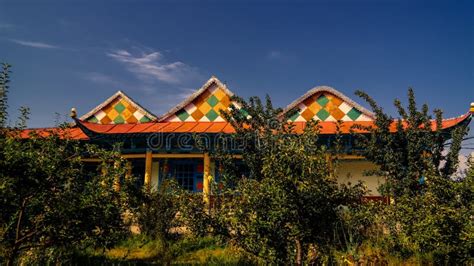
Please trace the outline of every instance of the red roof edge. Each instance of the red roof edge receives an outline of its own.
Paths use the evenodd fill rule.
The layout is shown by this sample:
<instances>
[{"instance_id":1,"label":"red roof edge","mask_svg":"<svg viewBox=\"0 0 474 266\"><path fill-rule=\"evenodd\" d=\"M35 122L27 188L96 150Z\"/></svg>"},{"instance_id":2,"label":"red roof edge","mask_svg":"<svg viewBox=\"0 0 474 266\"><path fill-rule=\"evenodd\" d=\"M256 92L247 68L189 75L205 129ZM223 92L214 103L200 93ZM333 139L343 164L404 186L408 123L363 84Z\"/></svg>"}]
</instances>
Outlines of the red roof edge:
<instances>
[{"instance_id":1,"label":"red roof edge","mask_svg":"<svg viewBox=\"0 0 474 266\"><path fill-rule=\"evenodd\" d=\"M119 134L135 134L143 133L143 134L156 132L169 133L173 132L178 133L234 133L235 131L228 122L155 122L142 123L148 126L136 127L129 127L131 126L126 124L110 125L102 125L83 121L76 119L77 126L87 135L90 137L95 134L106 134L110 135ZM468 123L472 117L473 113L469 112L465 114L454 118L443 119L442 124L442 129L446 130L463 123ZM342 122L341 130L343 134L349 134L351 130L355 133L367 133L367 130L357 129L352 129L353 125L360 125L366 127L375 126L374 121L361 121L357 122ZM323 134L336 134L336 122L320 122L319 124L321 128L320 133ZM302 131L306 122L293 122L296 126L295 128L297 133L303 132ZM397 121L394 121L390 128L390 132L396 132L397 128L396 126ZM436 121L432 119L431 124L432 130L436 130ZM148 129L155 128L156 131Z\"/></svg>"},{"instance_id":2,"label":"red roof edge","mask_svg":"<svg viewBox=\"0 0 474 266\"><path fill-rule=\"evenodd\" d=\"M142 123L138 126L130 127L130 124L108 125L102 125L83 121L76 119L76 125L64 129L55 127L45 128L31 128L20 131L20 138L30 138L32 134L37 134L44 137L54 134L59 134L66 138L78 140L89 140L93 135L100 134L114 135L117 134L133 134L142 133L144 134L158 132L169 133L173 132L178 133L221 133L228 134L235 133L234 128L227 122L155 122ZM468 113L454 118L443 119L442 124L442 130L448 130L462 124L468 124L474 114L474 104ZM342 134L349 134L353 125L357 124L363 126L374 126L373 121L363 121L359 122L343 122L341 128ZM320 122L321 129L320 134L336 134L336 122ZM297 133L303 132L306 122L293 122ZM394 121L390 128L391 132L396 132L396 121ZM357 129L353 129L353 133L367 133L367 131ZM432 130L436 129L436 121L432 120Z\"/></svg>"},{"instance_id":3,"label":"red roof edge","mask_svg":"<svg viewBox=\"0 0 474 266\"><path fill-rule=\"evenodd\" d=\"M51 127L47 128L33 128L21 130L19 133L20 138L26 139L31 137L33 133L41 137L46 137L50 136L54 134L58 134L62 138L66 139L81 140L89 140L89 138L78 126L72 126L74 127L66 128Z\"/></svg>"}]
</instances>

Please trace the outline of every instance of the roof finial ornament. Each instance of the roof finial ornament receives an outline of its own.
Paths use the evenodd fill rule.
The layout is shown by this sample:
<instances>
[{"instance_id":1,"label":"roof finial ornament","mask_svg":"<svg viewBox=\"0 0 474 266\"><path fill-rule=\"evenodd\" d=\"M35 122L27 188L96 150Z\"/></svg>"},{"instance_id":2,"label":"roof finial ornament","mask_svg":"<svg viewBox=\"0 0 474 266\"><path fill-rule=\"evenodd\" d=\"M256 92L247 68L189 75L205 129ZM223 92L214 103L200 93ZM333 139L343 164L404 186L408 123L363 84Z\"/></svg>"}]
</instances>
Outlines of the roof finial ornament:
<instances>
[{"instance_id":1,"label":"roof finial ornament","mask_svg":"<svg viewBox=\"0 0 474 266\"><path fill-rule=\"evenodd\" d=\"M473 114L474 114L474 102L472 102L470 106L470 113Z\"/></svg>"},{"instance_id":2,"label":"roof finial ornament","mask_svg":"<svg viewBox=\"0 0 474 266\"><path fill-rule=\"evenodd\" d=\"M77 113L76 108L72 107L74 108L71 108L71 110L70 117L74 119L77 117Z\"/></svg>"}]
</instances>

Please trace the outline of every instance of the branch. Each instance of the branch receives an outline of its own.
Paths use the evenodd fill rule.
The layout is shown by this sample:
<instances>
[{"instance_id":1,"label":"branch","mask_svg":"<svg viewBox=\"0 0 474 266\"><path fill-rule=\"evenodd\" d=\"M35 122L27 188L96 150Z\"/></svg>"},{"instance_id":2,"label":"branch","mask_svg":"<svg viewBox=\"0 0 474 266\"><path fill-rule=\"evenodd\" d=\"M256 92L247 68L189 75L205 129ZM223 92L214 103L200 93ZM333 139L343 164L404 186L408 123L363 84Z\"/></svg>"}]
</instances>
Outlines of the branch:
<instances>
[{"instance_id":1,"label":"branch","mask_svg":"<svg viewBox=\"0 0 474 266\"><path fill-rule=\"evenodd\" d=\"M19 214L16 227L15 236L15 242L19 239L20 235L20 231L21 223L23 216L24 211L26 206L27 201L30 199L31 199L32 196L29 196L24 198L21 205Z\"/></svg>"}]
</instances>

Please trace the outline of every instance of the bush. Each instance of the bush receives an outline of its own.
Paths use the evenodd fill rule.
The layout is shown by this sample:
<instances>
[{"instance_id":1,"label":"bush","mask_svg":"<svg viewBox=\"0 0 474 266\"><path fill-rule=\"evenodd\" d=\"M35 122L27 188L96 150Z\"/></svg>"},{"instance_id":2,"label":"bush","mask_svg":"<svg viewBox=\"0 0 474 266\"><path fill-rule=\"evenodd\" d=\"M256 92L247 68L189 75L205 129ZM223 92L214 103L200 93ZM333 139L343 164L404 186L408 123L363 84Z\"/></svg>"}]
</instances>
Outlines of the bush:
<instances>
[{"instance_id":1,"label":"bush","mask_svg":"<svg viewBox=\"0 0 474 266\"><path fill-rule=\"evenodd\" d=\"M159 239L165 243L176 238L179 232L171 230L180 227L179 221L176 218L179 211L183 191L173 179L167 179L162 182L157 189L151 189L148 187L137 187L132 183L128 183L125 188L130 196L129 201L129 205L132 216L132 220L138 224L141 233L152 239Z\"/></svg>"},{"instance_id":2,"label":"bush","mask_svg":"<svg viewBox=\"0 0 474 266\"><path fill-rule=\"evenodd\" d=\"M17 260L26 263L59 263L71 255L73 248L84 248L90 246L107 248L113 245L127 233L127 228L122 219L123 205L121 192L115 190L114 185L117 179L126 175L123 169L124 160L115 152L108 152L91 145L84 145L68 137L66 126L40 134L32 131L27 138L22 137L22 130L26 127L29 111L25 108L21 109L21 116L15 128L7 126L7 94L9 86L9 66L5 64L0 75L0 200L1 207L0 220L0 257L9 265L13 265ZM81 157L85 154L99 158L103 172L87 177ZM35 261L25 261L31 258Z\"/></svg>"},{"instance_id":3,"label":"bush","mask_svg":"<svg viewBox=\"0 0 474 266\"><path fill-rule=\"evenodd\" d=\"M434 175L429 177L423 194L409 197L405 196L397 198L396 204L387 206L384 212L385 221L390 233L386 240L388 249L404 258L411 256L430 259L436 263L447 264L466 262L472 259L473 240L472 221L473 213L471 197L474 193L473 179L468 178L458 181L447 180L441 177Z\"/></svg>"},{"instance_id":4,"label":"bush","mask_svg":"<svg viewBox=\"0 0 474 266\"><path fill-rule=\"evenodd\" d=\"M340 186L335 180L327 159L328 148L319 140L319 127L317 121L309 121L302 132L296 132L291 124L287 123L289 117L281 117L282 108L274 108L268 96L265 104L257 97L250 98L248 102L238 97L233 97L248 114L243 116L241 110L234 108L225 114L226 118L236 130L236 139L243 139L243 162L249 171L249 176L245 178L237 175L234 179L234 197L230 208L224 213L232 241L245 251L274 264L295 264L300 265L307 261L312 263L325 256L333 245L333 235L337 220L340 206L351 206L359 201L364 192L363 186L359 184L354 186ZM312 251L318 254L319 258L311 255ZM222 162L226 163L224 153ZM291 112L285 115L291 116Z\"/></svg>"},{"instance_id":5,"label":"bush","mask_svg":"<svg viewBox=\"0 0 474 266\"><path fill-rule=\"evenodd\" d=\"M186 192L182 198L180 213L180 218L187 231L191 233L192 236L197 237L202 237L206 236L210 234L213 227L214 221L209 211L205 209L205 204L204 206L202 195L190 192Z\"/></svg>"}]
</instances>

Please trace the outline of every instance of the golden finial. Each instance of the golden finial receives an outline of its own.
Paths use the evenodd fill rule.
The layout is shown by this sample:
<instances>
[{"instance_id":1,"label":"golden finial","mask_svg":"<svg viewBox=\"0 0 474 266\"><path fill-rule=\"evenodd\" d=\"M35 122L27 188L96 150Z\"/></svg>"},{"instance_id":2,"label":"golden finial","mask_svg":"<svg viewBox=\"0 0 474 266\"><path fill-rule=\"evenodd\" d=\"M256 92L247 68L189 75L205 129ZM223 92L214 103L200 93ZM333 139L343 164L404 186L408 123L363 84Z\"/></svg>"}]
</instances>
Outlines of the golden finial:
<instances>
[{"instance_id":1,"label":"golden finial","mask_svg":"<svg viewBox=\"0 0 474 266\"><path fill-rule=\"evenodd\" d=\"M474 114L474 102L472 102L470 106L470 113Z\"/></svg>"},{"instance_id":2,"label":"golden finial","mask_svg":"<svg viewBox=\"0 0 474 266\"><path fill-rule=\"evenodd\" d=\"M72 107L74 108L71 108L71 112L70 115L72 119L73 117L73 119L77 117L77 115L76 108Z\"/></svg>"}]
</instances>

